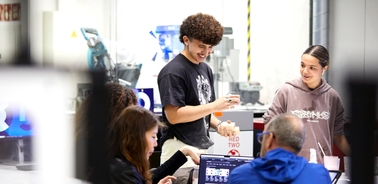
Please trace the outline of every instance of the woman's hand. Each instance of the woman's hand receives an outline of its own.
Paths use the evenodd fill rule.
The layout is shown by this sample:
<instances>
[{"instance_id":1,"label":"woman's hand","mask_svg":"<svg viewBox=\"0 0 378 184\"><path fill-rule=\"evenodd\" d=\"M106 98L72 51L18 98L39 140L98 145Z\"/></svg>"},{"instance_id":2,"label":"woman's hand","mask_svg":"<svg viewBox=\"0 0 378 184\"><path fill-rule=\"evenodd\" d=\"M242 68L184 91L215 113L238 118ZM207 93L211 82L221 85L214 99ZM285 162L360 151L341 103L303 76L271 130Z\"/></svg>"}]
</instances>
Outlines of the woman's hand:
<instances>
[{"instance_id":1,"label":"woman's hand","mask_svg":"<svg viewBox=\"0 0 378 184\"><path fill-rule=\"evenodd\" d=\"M186 156L190 156L194 163L198 165L199 165L200 158L199 157L202 152L203 151L201 151L197 148L187 145L185 146L184 146L179 150Z\"/></svg>"},{"instance_id":2,"label":"woman's hand","mask_svg":"<svg viewBox=\"0 0 378 184\"><path fill-rule=\"evenodd\" d=\"M168 176L164 177L164 178L160 180L158 184L172 184L172 180L176 180L177 178L173 176Z\"/></svg>"}]
</instances>

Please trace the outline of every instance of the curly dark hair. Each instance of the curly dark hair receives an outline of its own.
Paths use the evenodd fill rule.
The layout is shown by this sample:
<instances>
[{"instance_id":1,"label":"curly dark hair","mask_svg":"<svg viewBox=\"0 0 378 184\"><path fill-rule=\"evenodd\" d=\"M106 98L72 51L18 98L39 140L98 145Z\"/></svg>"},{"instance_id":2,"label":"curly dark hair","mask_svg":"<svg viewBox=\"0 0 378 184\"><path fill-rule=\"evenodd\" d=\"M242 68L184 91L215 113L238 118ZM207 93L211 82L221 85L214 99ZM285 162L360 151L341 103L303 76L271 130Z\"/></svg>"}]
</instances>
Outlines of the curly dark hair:
<instances>
[{"instance_id":1,"label":"curly dark hair","mask_svg":"<svg viewBox=\"0 0 378 184\"><path fill-rule=\"evenodd\" d=\"M191 15L185 19L180 27L180 42L184 43L183 38L183 36L187 36L190 39L196 39L201 41L205 44L211 45L213 46L218 45L221 40L224 32L224 29L222 25L212 16L207 14L198 13L194 15Z\"/></svg>"},{"instance_id":2,"label":"curly dark hair","mask_svg":"<svg viewBox=\"0 0 378 184\"><path fill-rule=\"evenodd\" d=\"M130 105L135 105L139 102L138 101L137 97L133 89L123 86L117 83L108 83L104 86L107 92L108 105L109 109L108 116L108 123L112 123L117 116L127 107L132 106Z\"/></svg>"},{"instance_id":3,"label":"curly dark hair","mask_svg":"<svg viewBox=\"0 0 378 184\"><path fill-rule=\"evenodd\" d=\"M113 123L115 118L122 112L122 110L129 106L138 104L138 99L133 89L129 88L117 83L107 83L105 85L106 97L105 95L106 102L106 106L108 111L106 112L107 124L109 125ZM76 136L83 136L87 137L91 136L91 128L90 122L87 121L87 111L89 106L93 105L93 96L90 94L78 108L75 115L76 132Z\"/></svg>"}]
</instances>

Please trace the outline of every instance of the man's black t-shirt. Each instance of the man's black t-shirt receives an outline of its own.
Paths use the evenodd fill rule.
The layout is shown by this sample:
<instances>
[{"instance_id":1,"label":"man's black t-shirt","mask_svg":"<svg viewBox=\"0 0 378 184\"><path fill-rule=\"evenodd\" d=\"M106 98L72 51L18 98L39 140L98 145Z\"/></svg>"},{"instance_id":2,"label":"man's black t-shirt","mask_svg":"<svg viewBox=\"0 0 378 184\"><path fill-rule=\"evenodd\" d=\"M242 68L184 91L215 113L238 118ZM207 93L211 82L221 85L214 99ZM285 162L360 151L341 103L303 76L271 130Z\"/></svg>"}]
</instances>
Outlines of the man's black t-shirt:
<instances>
[{"instance_id":1,"label":"man's black t-shirt","mask_svg":"<svg viewBox=\"0 0 378 184\"><path fill-rule=\"evenodd\" d=\"M183 55L179 54L162 68L158 76L158 84L163 111L162 116L164 121L168 126L168 128L162 130L162 135L160 139L161 146L166 140L174 137L186 144L202 149L207 149L215 143L209 138L210 119L210 114L204 117L188 123L170 124L164 113L164 106L170 104L174 106L181 107L188 105L195 106L209 103L215 101L215 96L213 74L211 68L205 63L201 63L197 65L191 62Z\"/></svg>"}]
</instances>

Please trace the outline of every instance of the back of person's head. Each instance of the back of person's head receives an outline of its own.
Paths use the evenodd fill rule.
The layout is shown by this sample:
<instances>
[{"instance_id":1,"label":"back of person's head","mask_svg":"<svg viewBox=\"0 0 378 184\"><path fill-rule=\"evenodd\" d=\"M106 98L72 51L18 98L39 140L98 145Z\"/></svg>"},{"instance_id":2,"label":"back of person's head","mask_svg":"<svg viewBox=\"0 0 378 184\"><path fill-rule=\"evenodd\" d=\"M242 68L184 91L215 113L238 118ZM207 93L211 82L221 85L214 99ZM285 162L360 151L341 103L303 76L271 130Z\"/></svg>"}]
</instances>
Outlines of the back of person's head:
<instances>
[{"instance_id":1,"label":"back of person's head","mask_svg":"<svg viewBox=\"0 0 378 184\"><path fill-rule=\"evenodd\" d=\"M274 134L277 145L277 146L281 147L283 146L291 148L294 153L298 154L302 148L305 138L305 132L302 120L300 119L296 116L292 114L280 114L278 115L277 115L266 125L267 127L265 131L273 133L273 136Z\"/></svg>"},{"instance_id":2,"label":"back of person's head","mask_svg":"<svg viewBox=\"0 0 378 184\"><path fill-rule=\"evenodd\" d=\"M312 45L306 49L303 53L303 54L307 54L316 58L319 60L319 64L324 68L324 67L329 66L329 53L327 49L324 46L320 45Z\"/></svg>"},{"instance_id":3,"label":"back of person's head","mask_svg":"<svg viewBox=\"0 0 378 184\"><path fill-rule=\"evenodd\" d=\"M150 111L142 107L138 106L130 106L122 111L120 115L116 118L113 124L109 127L110 145L110 157L116 157L123 156L134 165L139 173L143 176L146 181L150 181L151 177L149 170L150 165L148 159L146 155L148 151L148 144L146 138L146 132L156 127L161 125L161 123L155 115Z\"/></svg>"},{"instance_id":4,"label":"back of person's head","mask_svg":"<svg viewBox=\"0 0 378 184\"><path fill-rule=\"evenodd\" d=\"M108 116L107 118L109 123L110 123L115 120L113 119L116 117L127 107L134 105L137 105L138 101L137 97L133 89L129 88L117 83L108 83L106 84L105 85L106 93L106 97L108 104L107 103L108 109Z\"/></svg>"},{"instance_id":5,"label":"back of person's head","mask_svg":"<svg viewBox=\"0 0 378 184\"><path fill-rule=\"evenodd\" d=\"M107 125L111 124L114 120L114 118L118 116L121 112L125 108L132 105L137 105L138 101L137 97L133 89L129 88L117 83L106 83L104 87L105 87L105 96L104 96L106 103L106 107L107 111L106 113ZM87 116L88 112L88 107L97 104L93 104L93 95L89 95L77 109L75 114L76 132L76 136L82 136L89 137L91 134L91 128L90 123Z\"/></svg>"},{"instance_id":6,"label":"back of person's head","mask_svg":"<svg viewBox=\"0 0 378 184\"><path fill-rule=\"evenodd\" d=\"M183 38L183 36L187 36L190 39L196 39L203 42L205 44L211 45L213 46L218 45L220 41L221 41L223 36L224 30L223 26L212 16L207 14L197 13L198 14L191 15L186 18L183 22L180 27L180 36L179 38L182 43L184 43Z\"/></svg>"}]
</instances>

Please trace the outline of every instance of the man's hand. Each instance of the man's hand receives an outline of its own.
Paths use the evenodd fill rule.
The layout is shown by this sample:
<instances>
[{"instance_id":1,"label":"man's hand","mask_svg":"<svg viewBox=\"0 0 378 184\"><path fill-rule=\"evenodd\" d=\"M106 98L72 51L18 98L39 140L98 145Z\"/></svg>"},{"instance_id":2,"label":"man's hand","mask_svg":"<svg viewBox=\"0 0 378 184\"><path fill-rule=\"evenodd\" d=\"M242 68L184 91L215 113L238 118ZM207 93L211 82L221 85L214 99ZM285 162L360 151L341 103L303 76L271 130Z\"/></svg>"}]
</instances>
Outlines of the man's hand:
<instances>
[{"instance_id":1,"label":"man's hand","mask_svg":"<svg viewBox=\"0 0 378 184\"><path fill-rule=\"evenodd\" d=\"M221 97L217 99L213 102L212 103L215 111L221 111L229 109L231 109L235 108L235 106L240 104L240 96L237 95L231 96L230 95L228 96Z\"/></svg>"},{"instance_id":2,"label":"man's hand","mask_svg":"<svg viewBox=\"0 0 378 184\"><path fill-rule=\"evenodd\" d=\"M226 121L228 122L223 122L217 127L217 131L221 136L230 137L236 136L239 132L239 127L237 127L236 128L235 123L234 123L229 120Z\"/></svg>"}]
</instances>

